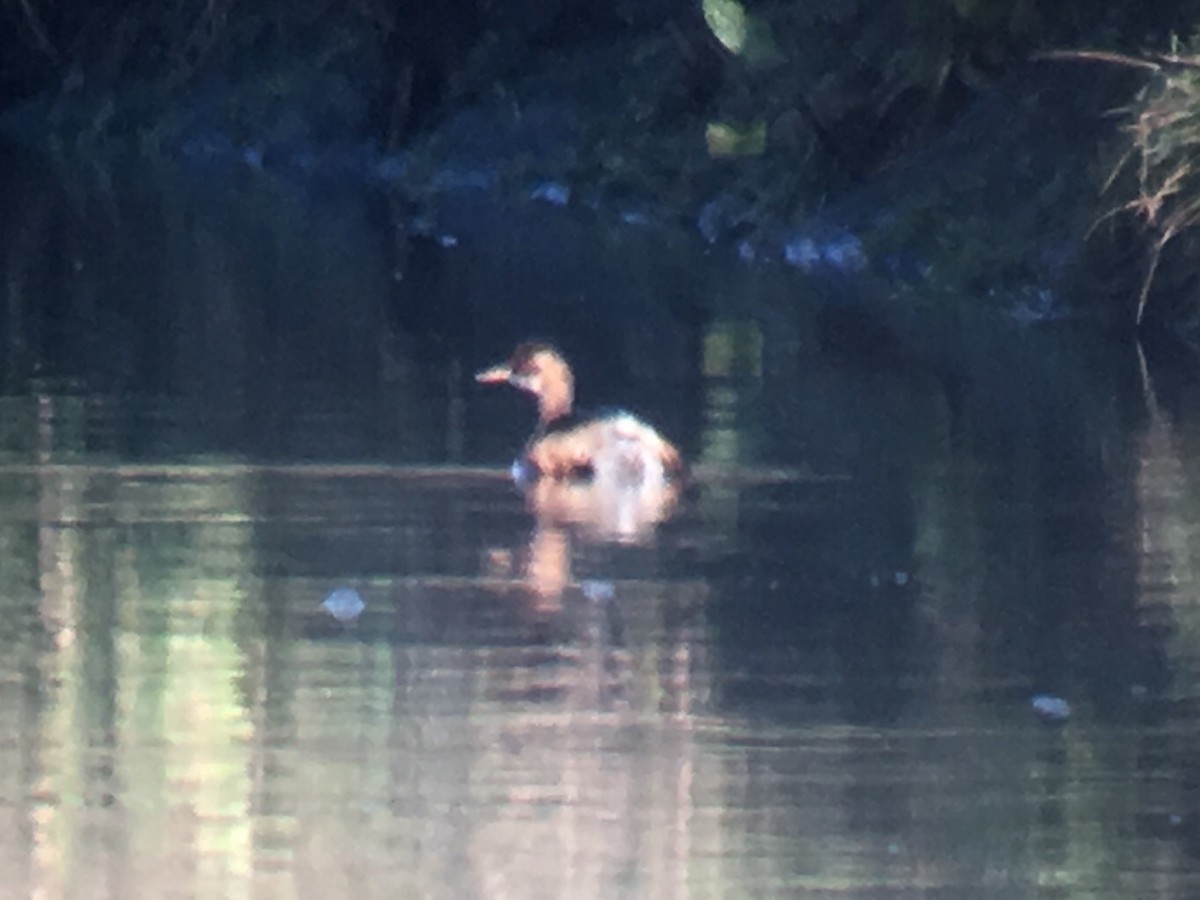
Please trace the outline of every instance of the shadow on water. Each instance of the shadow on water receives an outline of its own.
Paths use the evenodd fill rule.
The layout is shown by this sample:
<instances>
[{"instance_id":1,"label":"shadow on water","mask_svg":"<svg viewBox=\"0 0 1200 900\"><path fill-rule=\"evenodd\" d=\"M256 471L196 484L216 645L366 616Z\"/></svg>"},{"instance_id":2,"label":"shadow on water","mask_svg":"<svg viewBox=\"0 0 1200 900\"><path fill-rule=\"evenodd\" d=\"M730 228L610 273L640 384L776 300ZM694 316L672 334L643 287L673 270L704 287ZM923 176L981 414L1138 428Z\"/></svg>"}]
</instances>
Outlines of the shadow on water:
<instances>
[{"instance_id":1,"label":"shadow on water","mask_svg":"<svg viewBox=\"0 0 1200 900\"><path fill-rule=\"evenodd\" d=\"M16 160L2 168L3 393L0 410L0 874L16 896L522 896L1187 897L1193 893L1200 815L1194 796L1198 662L1191 466L1199 417L1185 385L1195 372L1143 361L1086 333L1010 329L983 314L938 318L897 344L856 344L826 285L735 266L687 243L540 207L502 212L467 196L417 236L384 197L203 173L103 185ZM696 477L663 493L613 497L580 485L516 490L506 471L534 416L517 392L477 394L469 374L530 334L554 338L574 361L584 403L625 402L681 443Z\"/></svg>"}]
</instances>

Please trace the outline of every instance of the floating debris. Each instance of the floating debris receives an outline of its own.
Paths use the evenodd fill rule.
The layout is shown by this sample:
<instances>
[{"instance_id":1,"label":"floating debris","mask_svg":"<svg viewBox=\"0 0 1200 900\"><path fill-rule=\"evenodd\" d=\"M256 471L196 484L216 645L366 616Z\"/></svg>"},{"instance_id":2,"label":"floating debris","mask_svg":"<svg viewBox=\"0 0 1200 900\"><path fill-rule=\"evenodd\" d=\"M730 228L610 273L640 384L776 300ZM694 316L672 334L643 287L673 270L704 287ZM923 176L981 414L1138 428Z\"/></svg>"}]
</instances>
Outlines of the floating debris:
<instances>
[{"instance_id":1,"label":"floating debris","mask_svg":"<svg viewBox=\"0 0 1200 900\"><path fill-rule=\"evenodd\" d=\"M365 603L358 592L350 588L338 588L331 592L321 605L332 616L342 622L348 622L358 617L365 608Z\"/></svg>"},{"instance_id":2,"label":"floating debris","mask_svg":"<svg viewBox=\"0 0 1200 900\"><path fill-rule=\"evenodd\" d=\"M720 200L712 200L703 206L697 218L696 227L705 241L710 244L716 243L721 237L724 230L723 223L724 214Z\"/></svg>"},{"instance_id":3,"label":"floating debris","mask_svg":"<svg viewBox=\"0 0 1200 900\"><path fill-rule=\"evenodd\" d=\"M1041 694L1034 696L1031 700L1031 704L1035 712L1046 721L1055 722L1065 722L1070 716L1071 712L1069 704L1065 699L1052 695Z\"/></svg>"},{"instance_id":4,"label":"floating debris","mask_svg":"<svg viewBox=\"0 0 1200 900\"><path fill-rule=\"evenodd\" d=\"M826 262L834 268L842 272L859 272L865 269L867 265L867 257L860 240L852 234L846 233L828 242L824 248L823 257Z\"/></svg>"},{"instance_id":5,"label":"floating debris","mask_svg":"<svg viewBox=\"0 0 1200 900\"><path fill-rule=\"evenodd\" d=\"M863 271L867 266L867 257L860 239L848 232L843 232L821 241L808 236L796 236L783 245L783 258L788 264L805 272L811 272L820 267L833 269L844 274Z\"/></svg>"},{"instance_id":6,"label":"floating debris","mask_svg":"<svg viewBox=\"0 0 1200 900\"><path fill-rule=\"evenodd\" d=\"M571 191L569 187L555 182L546 182L535 187L530 194L531 199L548 203L555 206L564 207L570 203Z\"/></svg>"},{"instance_id":7,"label":"floating debris","mask_svg":"<svg viewBox=\"0 0 1200 900\"><path fill-rule=\"evenodd\" d=\"M607 601L612 599L615 595L615 587L611 582L594 580L582 581L580 587L585 597L590 600L597 602Z\"/></svg>"},{"instance_id":8,"label":"floating debris","mask_svg":"<svg viewBox=\"0 0 1200 900\"><path fill-rule=\"evenodd\" d=\"M793 239L784 245L784 259L788 264L807 272L811 271L821 262L821 253L815 242L809 238L802 237Z\"/></svg>"}]
</instances>

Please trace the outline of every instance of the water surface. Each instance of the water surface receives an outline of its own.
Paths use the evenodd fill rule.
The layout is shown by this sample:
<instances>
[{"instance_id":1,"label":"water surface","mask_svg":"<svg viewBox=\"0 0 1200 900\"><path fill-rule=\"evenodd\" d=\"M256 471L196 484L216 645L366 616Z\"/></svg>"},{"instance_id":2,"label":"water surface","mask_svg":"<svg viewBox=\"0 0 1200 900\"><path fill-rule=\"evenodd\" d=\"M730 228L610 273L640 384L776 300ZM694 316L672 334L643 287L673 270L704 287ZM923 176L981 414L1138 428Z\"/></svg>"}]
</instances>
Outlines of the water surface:
<instances>
[{"instance_id":1,"label":"water surface","mask_svg":"<svg viewBox=\"0 0 1200 900\"><path fill-rule=\"evenodd\" d=\"M538 207L503 215L481 203L448 212L440 235L413 237L386 199L348 189L202 175L100 181L17 159L1 170L0 257L5 264L0 459L0 895L60 897L1004 897L1195 897L1200 830L1195 754L1200 673L1191 483L1199 411L1180 372L1079 333L1018 330L982 315L942 322L940 340L848 353L819 313L829 288L738 266L689 243ZM612 501L581 489L522 496L505 473L532 420L524 397L474 386L470 374L531 333L556 339L575 361L586 401L627 404L663 426L695 464L695 479L679 494ZM339 619L322 603L336 590L356 591L363 609ZM1039 696L1070 704L1066 721L1045 721L1031 704Z\"/></svg>"}]
</instances>

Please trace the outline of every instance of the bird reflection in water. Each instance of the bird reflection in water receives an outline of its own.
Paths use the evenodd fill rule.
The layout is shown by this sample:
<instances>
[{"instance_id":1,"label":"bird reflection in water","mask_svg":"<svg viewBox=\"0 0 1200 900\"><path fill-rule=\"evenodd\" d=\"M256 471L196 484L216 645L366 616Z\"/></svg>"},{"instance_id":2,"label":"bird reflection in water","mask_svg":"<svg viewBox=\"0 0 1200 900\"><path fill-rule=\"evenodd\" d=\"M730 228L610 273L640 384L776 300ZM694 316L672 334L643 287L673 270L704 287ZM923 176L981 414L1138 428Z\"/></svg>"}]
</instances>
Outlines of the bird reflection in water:
<instances>
[{"instance_id":1,"label":"bird reflection in water","mask_svg":"<svg viewBox=\"0 0 1200 900\"><path fill-rule=\"evenodd\" d=\"M644 545L653 539L657 526L668 520L678 506L681 485L673 481L632 484L596 478L586 481L567 481L541 479L531 482L518 482L533 520L533 529L520 564L519 575L524 593L535 601L535 608L542 613L554 612L560 605L565 590L579 590L595 599L603 599L606 592L595 590L592 582L576 583L572 571L572 556L574 543ZM513 574L514 560L501 550L489 553L488 565L493 575Z\"/></svg>"},{"instance_id":2,"label":"bird reflection in water","mask_svg":"<svg viewBox=\"0 0 1200 900\"><path fill-rule=\"evenodd\" d=\"M580 416L574 409L574 375L563 357L551 345L528 341L518 346L508 361L479 372L475 380L483 384L506 383L534 395L538 405L538 424L512 471L535 523L522 573L524 584L543 612L558 606L565 590L574 584L571 572L572 540L629 544L645 543L678 506L683 465L679 451L652 427L626 411L615 411L597 416Z\"/></svg>"}]
</instances>

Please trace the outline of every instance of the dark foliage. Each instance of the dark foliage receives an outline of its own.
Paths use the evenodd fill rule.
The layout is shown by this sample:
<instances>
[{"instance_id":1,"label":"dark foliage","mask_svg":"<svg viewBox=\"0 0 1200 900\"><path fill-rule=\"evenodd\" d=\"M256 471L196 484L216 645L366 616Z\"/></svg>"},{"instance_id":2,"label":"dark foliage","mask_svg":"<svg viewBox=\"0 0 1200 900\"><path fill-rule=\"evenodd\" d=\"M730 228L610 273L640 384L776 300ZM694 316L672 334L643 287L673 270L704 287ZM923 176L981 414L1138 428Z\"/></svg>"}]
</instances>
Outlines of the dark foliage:
<instances>
[{"instance_id":1,"label":"dark foliage","mask_svg":"<svg viewBox=\"0 0 1200 900\"><path fill-rule=\"evenodd\" d=\"M195 102L220 87L235 86L241 93L226 112L236 129L240 116L272 116L271 103L285 95L310 106L303 112L318 122L331 116L310 104L336 106L350 99L359 112L334 118L334 124L393 141L432 120L448 99L468 96L488 79L518 65L531 51L596 37L634 22L660 20L667 10L683 5L672 0L638 4L597 4L580 0L513 0L504 4L488 0L299 0L242 4L227 0L101 0L87 4L52 3L45 0L5 0L0 5L0 109L36 95L52 99L60 110L86 109L90 117L109 100L120 110L120 121L103 123L111 131L154 124L181 95Z\"/></svg>"},{"instance_id":2,"label":"dark foliage","mask_svg":"<svg viewBox=\"0 0 1200 900\"><path fill-rule=\"evenodd\" d=\"M230 0L98 0L92 3L53 3L46 0L4 0L0 5L0 108L37 94L82 98L94 106L118 93L122 117L129 124L152 121L179 93L227 83L252 85L245 114L261 114L253 82L271 78L280 92L297 86L304 99L306 79L344 80L363 108L364 123L376 137L395 140L434 118L448 99L467 98L538 52L594 41L625 28L661 29L668 22L685 34L702 13L699 0L598 3L581 0L374 0L235 3ZM956 108L965 86L1039 47L1088 41L1136 48L1174 31L1189 31L1197 17L1197 0L1153 4L1039 0L962 3L955 0L910 0L893 6L852 2L814 3L809 0L746 3L752 13L793 10L800 16L839 16L859 37L845 47L851 54L835 90L861 92L875 82L880 93L875 118L907 117L926 109L911 84L923 83L944 107ZM827 135L835 144L878 126L877 122L835 122L844 133Z\"/></svg>"}]
</instances>

